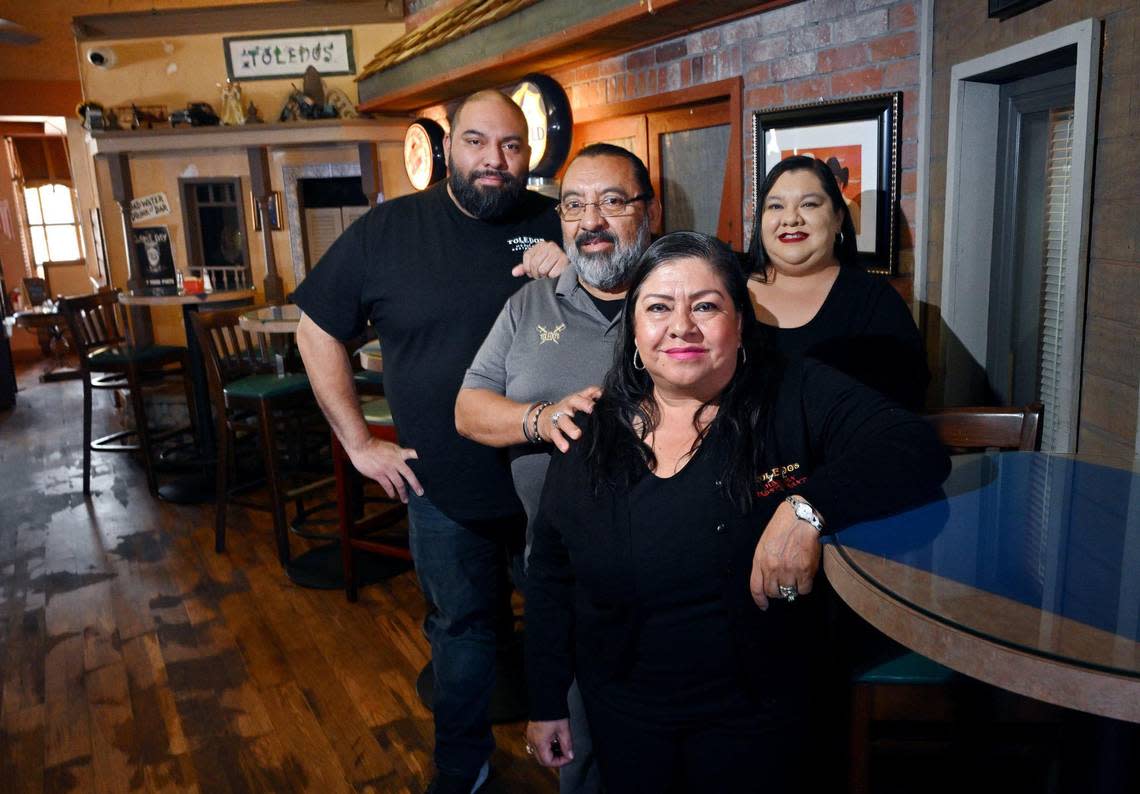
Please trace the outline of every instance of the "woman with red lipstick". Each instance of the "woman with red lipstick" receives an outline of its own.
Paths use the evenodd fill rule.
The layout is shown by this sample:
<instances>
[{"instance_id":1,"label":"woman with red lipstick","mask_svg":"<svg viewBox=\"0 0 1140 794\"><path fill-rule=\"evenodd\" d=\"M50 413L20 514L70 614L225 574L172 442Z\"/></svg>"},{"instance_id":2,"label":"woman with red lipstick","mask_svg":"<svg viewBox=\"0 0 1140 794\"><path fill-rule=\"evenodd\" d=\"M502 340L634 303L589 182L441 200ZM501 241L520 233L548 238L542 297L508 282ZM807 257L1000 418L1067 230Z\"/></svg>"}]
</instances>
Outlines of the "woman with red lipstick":
<instances>
[{"instance_id":1,"label":"woman with red lipstick","mask_svg":"<svg viewBox=\"0 0 1140 794\"><path fill-rule=\"evenodd\" d=\"M651 244L632 274L613 365L577 444L552 460L535 524L527 587L527 672L530 700L527 746L540 763L557 768L572 758L574 747L566 712L566 688L577 675L604 786L608 792L774 792L805 779L801 759L811 746L804 728L813 689L806 650L822 625L810 594L820 558L820 534L926 499L948 472L948 461L927 423L841 373L811 361L786 365L755 343L756 324L744 275L728 247L705 235L678 231Z\"/></svg>"},{"instance_id":2,"label":"woman with red lipstick","mask_svg":"<svg viewBox=\"0 0 1140 794\"><path fill-rule=\"evenodd\" d=\"M798 156L783 160L772 168L761 186L746 264L753 307L767 341L789 359L812 356L876 389L913 411L921 410L930 377L921 337L903 300L884 278L866 273L858 264L854 229L845 200L828 166L814 157Z\"/></svg>"}]
</instances>

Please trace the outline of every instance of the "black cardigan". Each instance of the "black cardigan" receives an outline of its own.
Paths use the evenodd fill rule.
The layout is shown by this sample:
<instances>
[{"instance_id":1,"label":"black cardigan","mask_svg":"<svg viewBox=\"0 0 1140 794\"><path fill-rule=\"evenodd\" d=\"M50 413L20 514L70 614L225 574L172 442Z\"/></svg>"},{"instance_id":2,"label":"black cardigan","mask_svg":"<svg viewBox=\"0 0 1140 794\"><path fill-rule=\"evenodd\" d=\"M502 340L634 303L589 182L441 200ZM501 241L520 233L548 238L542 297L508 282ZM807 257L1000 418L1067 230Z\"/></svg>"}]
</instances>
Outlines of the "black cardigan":
<instances>
[{"instance_id":1,"label":"black cardigan","mask_svg":"<svg viewBox=\"0 0 1140 794\"><path fill-rule=\"evenodd\" d=\"M767 422L763 470L758 476L752 510L746 516L725 496L710 521L710 542L717 543L725 602L733 627L733 642L741 683L758 694L774 681L787 682L788 654L811 646L807 636L819 628L801 601L793 605L775 601L765 613L754 606L749 589L752 555L763 529L787 493L799 493L817 508L831 533L851 524L908 507L930 498L949 471L949 460L928 424L865 386L824 365L809 360L791 365L784 373ZM526 662L532 720L552 720L567 717L566 692L575 675L584 688L621 677L631 663L641 617L633 580L628 493L607 489L593 495L584 455L589 439L583 436L565 455L554 455L547 475L528 564L526 612ZM704 443L723 445L725 440L712 431Z\"/></svg>"}]
</instances>

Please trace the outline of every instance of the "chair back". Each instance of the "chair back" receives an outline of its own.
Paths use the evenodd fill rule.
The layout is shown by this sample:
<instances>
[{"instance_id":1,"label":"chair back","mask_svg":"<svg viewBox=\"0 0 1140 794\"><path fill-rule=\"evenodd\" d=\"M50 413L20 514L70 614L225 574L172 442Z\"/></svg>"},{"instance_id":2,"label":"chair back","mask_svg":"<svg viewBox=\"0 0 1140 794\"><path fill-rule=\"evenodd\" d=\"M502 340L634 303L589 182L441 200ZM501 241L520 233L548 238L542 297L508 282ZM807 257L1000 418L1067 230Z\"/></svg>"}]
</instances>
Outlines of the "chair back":
<instances>
[{"instance_id":1,"label":"chair back","mask_svg":"<svg viewBox=\"0 0 1140 794\"><path fill-rule=\"evenodd\" d=\"M249 332L240 327L240 316L259 307L244 306L236 308L195 312L190 316L194 332L203 356L212 400L221 400L216 404L224 405L224 389L231 382L250 375L275 373L276 369L276 354L285 355L286 351L274 346L268 335Z\"/></svg>"},{"instance_id":2,"label":"chair back","mask_svg":"<svg viewBox=\"0 0 1140 794\"><path fill-rule=\"evenodd\" d=\"M105 348L128 344L128 326L124 309L119 302L119 290L113 290L89 295L60 299L59 310L65 320L71 336L71 343L83 367L91 354Z\"/></svg>"},{"instance_id":3,"label":"chair back","mask_svg":"<svg viewBox=\"0 0 1140 794\"><path fill-rule=\"evenodd\" d=\"M1010 407L961 407L945 409L928 414L926 418L933 426L940 440L952 454L957 454L988 449L1031 451L1039 450L1041 445L1043 406L1041 402L1034 402L1022 408Z\"/></svg>"}]
</instances>

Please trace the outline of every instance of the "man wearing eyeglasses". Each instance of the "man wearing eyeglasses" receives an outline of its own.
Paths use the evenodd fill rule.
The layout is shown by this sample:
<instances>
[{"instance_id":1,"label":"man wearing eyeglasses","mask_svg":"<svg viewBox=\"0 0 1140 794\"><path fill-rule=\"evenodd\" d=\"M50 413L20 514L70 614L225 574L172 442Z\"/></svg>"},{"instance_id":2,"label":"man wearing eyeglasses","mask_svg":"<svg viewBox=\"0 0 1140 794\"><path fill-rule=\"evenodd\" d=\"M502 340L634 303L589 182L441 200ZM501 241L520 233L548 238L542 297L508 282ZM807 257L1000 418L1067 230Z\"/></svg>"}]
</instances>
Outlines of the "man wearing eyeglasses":
<instances>
[{"instance_id":1,"label":"man wearing eyeglasses","mask_svg":"<svg viewBox=\"0 0 1140 794\"><path fill-rule=\"evenodd\" d=\"M662 214L644 163L630 152L609 144L594 144L581 150L565 172L559 206L564 248L571 264L556 278L531 282L509 298L466 374L456 402L456 426L460 434L491 447L510 447L512 476L529 521L535 519L552 445L564 452L581 434L572 417L579 412L589 413L600 393L600 383L611 362L630 274L650 241L651 231ZM598 792L597 774L589 760L584 717L573 724L574 747L564 744L560 787L563 794ZM571 691L571 716L582 715Z\"/></svg>"}]
</instances>

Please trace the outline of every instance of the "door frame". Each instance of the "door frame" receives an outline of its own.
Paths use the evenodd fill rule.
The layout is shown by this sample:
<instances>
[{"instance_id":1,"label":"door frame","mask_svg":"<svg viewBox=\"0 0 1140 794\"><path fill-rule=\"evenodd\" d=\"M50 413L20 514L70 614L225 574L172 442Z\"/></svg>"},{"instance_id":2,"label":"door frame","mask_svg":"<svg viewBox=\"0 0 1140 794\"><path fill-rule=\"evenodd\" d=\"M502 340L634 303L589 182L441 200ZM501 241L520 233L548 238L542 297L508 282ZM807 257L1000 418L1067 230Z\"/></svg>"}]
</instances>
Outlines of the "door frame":
<instances>
[{"instance_id":1,"label":"door frame","mask_svg":"<svg viewBox=\"0 0 1140 794\"><path fill-rule=\"evenodd\" d=\"M1074 140L1071 172L1072 210L1067 231L1065 260L1072 265L1062 301L1064 314L1073 324L1062 345L1065 364L1061 379L1068 394L1063 402L1065 413L1051 419L1061 451L1076 452L1079 407L1095 134L1095 116L1098 103L1101 21L1086 19L1024 42L951 67L950 110L941 297L941 361L944 378L944 405L961 405L975 400L987 358L989 319L989 296L993 249L992 245L998 168L996 158L1001 84L1027 67L1027 74L1049 70L1043 67L1068 51L1075 50Z\"/></svg>"}]
</instances>

